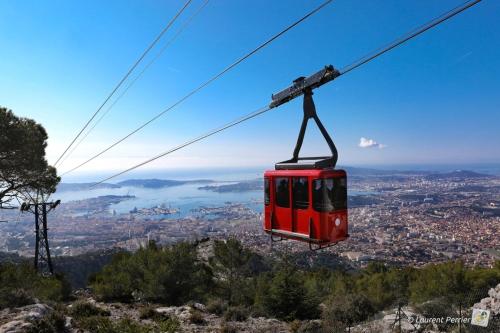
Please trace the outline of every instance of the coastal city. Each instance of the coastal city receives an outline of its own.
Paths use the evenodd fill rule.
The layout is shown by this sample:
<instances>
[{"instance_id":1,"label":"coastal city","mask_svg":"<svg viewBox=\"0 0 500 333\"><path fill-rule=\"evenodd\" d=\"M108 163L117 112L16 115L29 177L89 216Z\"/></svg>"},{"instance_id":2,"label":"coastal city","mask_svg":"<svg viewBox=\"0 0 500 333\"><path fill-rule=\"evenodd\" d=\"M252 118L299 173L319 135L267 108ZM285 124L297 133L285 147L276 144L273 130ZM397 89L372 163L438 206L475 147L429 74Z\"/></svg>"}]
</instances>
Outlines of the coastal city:
<instances>
[{"instance_id":1,"label":"coastal city","mask_svg":"<svg viewBox=\"0 0 500 333\"><path fill-rule=\"evenodd\" d=\"M463 0L431 1L216 1L202 0L148 1L47 1L0 1L2 59L0 69L0 333L321 333L500 332L500 94L500 46L498 42L500 1Z\"/></svg>"},{"instance_id":2,"label":"coastal city","mask_svg":"<svg viewBox=\"0 0 500 333\"><path fill-rule=\"evenodd\" d=\"M361 267L372 261L379 261L395 265L411 265L420 266L432 262L441 262L449 260L462 260L469 265L491 266L500 256L500 177L465 171L458 171L440 174L411 172L394 173L373 171L356 171L349 178L349 238L323 252ZM134 207L124 214L112 209L115 204L136 198L132 195L107 195L87 199L64 202L49 215L49 240L53 256L72 256L84 253L114 248L120 248L133 251L153 240L163 245L185 240L195 240L205 238L223 239L236 236L246 246L263 254L284 249L295 252L309 251L307 244L292 242L271 243L269 236L262 229L262 211L254 208L263 204L262 197L243 202L238 200L244 191L263 190L261 181L251 180L228 184L204 186L199 187L201 191L231 192L235 200L216 205L200 205L181 215L179 208L164 204L151 207ZM14 253L24 256L34 256L34 237L32 215L10 211L1 219L9 221L0 224L0 251Z\"/></svg>"}]
</instances>

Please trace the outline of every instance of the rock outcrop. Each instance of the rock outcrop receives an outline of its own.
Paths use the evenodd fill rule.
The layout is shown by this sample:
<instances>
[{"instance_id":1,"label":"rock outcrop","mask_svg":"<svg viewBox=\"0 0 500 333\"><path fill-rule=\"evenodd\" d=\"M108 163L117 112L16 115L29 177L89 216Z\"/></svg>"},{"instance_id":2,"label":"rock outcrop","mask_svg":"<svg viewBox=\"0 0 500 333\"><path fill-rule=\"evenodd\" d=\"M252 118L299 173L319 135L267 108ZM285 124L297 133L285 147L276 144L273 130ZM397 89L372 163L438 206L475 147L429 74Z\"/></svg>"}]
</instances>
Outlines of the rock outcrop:
<instances>
[{"instance_id":1,"label":"rock outcrop","mask_svg":"<svg viewBox=\"0 0 500 333\"><path fill-rule=\"evenodd\" d=\"M498 284L495 288L491 288L488 292L488 297L484 298L478 303L474 304L474 308L476 308L486 310L490 310L491 314L493 315L500 316L500 284Z\"/></svg>"},{"instance_id":2,"label":"rock outcrop","mask_svg":"<svg viewBox=\"0 0 500 333\"><path fill-rule=\"evenodd\" d=\"M20 333L25 332L28 328L32 326L32 321L39 320L54 310L47 305L38 303L36 304L28 305L23 307L10 309L5 309L0 312L0 333Z\"/></svg>"}]
</instances>

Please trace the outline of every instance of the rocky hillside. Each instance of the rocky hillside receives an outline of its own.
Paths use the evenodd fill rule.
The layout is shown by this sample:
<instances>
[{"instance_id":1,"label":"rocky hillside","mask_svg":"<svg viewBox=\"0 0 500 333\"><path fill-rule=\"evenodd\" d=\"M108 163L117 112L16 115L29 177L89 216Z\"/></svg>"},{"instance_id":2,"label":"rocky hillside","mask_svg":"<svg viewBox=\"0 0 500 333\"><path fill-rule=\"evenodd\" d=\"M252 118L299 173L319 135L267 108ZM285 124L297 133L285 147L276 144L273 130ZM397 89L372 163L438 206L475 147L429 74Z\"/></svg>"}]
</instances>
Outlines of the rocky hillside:
<instances>
[{"instance_id":1,"label":"rocky hillside","mask_svg":"<svg viewBox=\"0 0 500 333\"><path fill-rule=\"evenodd\" d=\"M0 312L0 333L62 332L74 333L87 332L107 333L130 332L195 332L199 333L210 332L291 332L292 328L309 325L309 322L289 324L278 320L261 317L253 317L243 318L235 314L234 318L225 318L209 311L205 305L198 303L177 307L173 306L147 305L96 302L93 298L85 298L62 306L52 307L46 304L39 303L11 309L5 309Z\"/></svg>"},{"instance_id":2,"label":"rocky hillside","mask_svg":"<svg viewBox=\"0 0 500 333\"><path fill-rule=\"evenodd\" d=\"M486 310L490 310L492 314L496 316L500 316L500 284L498 284L495 288L491 288L488 293L488 297L484 298L479 302L474 305L474 308L477 308Z\"/></svg>"},{"instance_id":3,"label":"rocky hillside","mask_svg":"<svg viewBox=\"0 0 500 333\"><path fill-rule=\"evenodd\" d=\"M275 319L255 316L247 316L236 311L222 315L222 311L217 305L196 303L182 306L164 306L156 304L132 304L99 302L86 292L79 292L75 301L54 306L38 303L16 308L8 308L0 311L0 333L64 332L73 333L95 332L99 333L130 332L191 332L195 333L232 332L252 333L257 332L319 332L323 332L321 320L310 320L286 322ZM395 326L399 330L398 309L394 308L375 314L374 319L351 328L352 333L373 332L393 332ZM419 306L403 306L401 310L401 332L443 332L444 328L437 324L429 323L419 323L418 319L423 317ZM488 296L473 306L475 308L490 310L491 315L488 327L484 332L496 332L500 327L500 284L489 290ZM464 318L469 317L472 309L464 309ZM473 328L467 322L464 327Z\"/></svg>"},{"instance_id":4,"label":"rocky hillside","mask_svg":"<svg viewBox=\"0 0 500 333\"><path fill-rule=\"evenodd\" d=\"M98 264L104 266L91 274L84 289L71 290L67 280L61 276L44 277L36 273L31 264L0 264L0 332L52 333L63 332L129 333L192 332L319 332L391 332L401 321L401 330L426 332L457 331L457 324L416 323L422 318L453 317L471 318L472 307L488 309L492 315L489 328L498 333L498 311L500 284L500 262L489 268L464 266L461 262L428 265L422 268L404 267L389 267L381 263L372 263L365 268L354 271L328 265L328 253L324 252L325 262L321 267L307 265L308 261L290 254L277 258L270 258L251 251L235 239L223 241L204 239L193 243L183 242L161 247L153 242L133 253L119 252ZM78 261L68 261L64 267L74 266ZM74 276L83 279L87 274L82 271ZM405 305L399 311L397 304ZM403 315L400 322L397 313Z\"/></svg>"},{"instance_id":5,"label":"rocky hillside","mask_svg":"<svg viewBox=\"0 0 500 333\"><path fill-rule=\"evenodd\" d=\"M422 306L433 304L431 302L427 302L418 306L405 306L401 308L401 332L419 332L434 333L452 331L456 331L458 324L450 322L446 323L446 317L444 324L428 322L421 318L433 318L422 313ZM469 320L472 314L472 309L481 309L490 311L490 316L488 326L484 328L472 325L468 322L465 322L462 327L462 331L469 332L500 332L500 283L495 288L491 288L488 292L488 296L482 299L471 307L463 309L462 318ZM358 325L351 329L352 333L376 332L385 333L391 333L395 331L394 326L399 331L398 308L387 311L382 311L374 316L376 319L368 321L362 325ZM458 312L449 317L459 317ZM434 315L435 318L439 318L439 315Z\"/></svg>"}]
</instances>

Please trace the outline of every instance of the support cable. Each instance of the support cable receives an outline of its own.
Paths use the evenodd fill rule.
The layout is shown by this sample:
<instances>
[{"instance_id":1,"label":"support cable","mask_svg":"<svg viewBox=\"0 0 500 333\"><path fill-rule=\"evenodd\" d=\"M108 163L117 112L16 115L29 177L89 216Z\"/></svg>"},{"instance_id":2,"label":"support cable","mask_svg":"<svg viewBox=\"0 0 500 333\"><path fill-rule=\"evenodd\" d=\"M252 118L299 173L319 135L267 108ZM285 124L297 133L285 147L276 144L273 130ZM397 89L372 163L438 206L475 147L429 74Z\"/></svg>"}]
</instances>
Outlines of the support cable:
<instances>
[{"instance_id":1,"label":"support cable","mask_svg":"<svg viewBox=\"0 0 500 333\"><path fill-rule=\"evenodd\" d=\"M174 35L148 63L144 67L135 78L131 81L117 98L113 102L91 127L80 139L65 156L60 163L60 167L66 159L70 156L95 128L101 121L117 103L128 91L143 75L155 61L159 59L164 52L174 41L189 25L193 20L202 10L208 4L209 0L205 0L201 6L190 16L178 30Z\"/></svg>"},{"instance_id":2,"label":"support cable","mask_svg":"<svg viewBox=\"0 0 500 333\"><path fill-rule=\"evenodd\" d=\"M167 151L151 158L134 166L127 169L102 180L96 183L92 184L90 188L92 188L109 180L131 171L156 160L167 155L200 141L218 133L237 125L245 121L249 120L270 110L269 106L266 106L235 120L228 123L220 127L210 131L198 137L186 142Z\"/></svg>"},{"instance_id":3,"label":"support cable","mask_svg":"<svg viewBox=\"0 0 500 333\"><path fill-rule=\"evenodd\" d=\"M273 36L269 39L242 57L237 60L220 72L193 90L169 107L156 115L125 136L90 158L78 165L62 174L63 176L80 168L113 148L130 137L144 128L148 125L162 116L213 82L256 53L267 46L293 28L298 25L333 1L334 0L327 0L304 16Z\"/></svg>"},{"instance_id":4,"label":"support cable","mask_svg":"<svg viewBox=\"0 0 500 333\"><path fill-rule=\"evenodd\" d=\"M383 47L379 48L379 49L368 54L340 70L340 75L345 74L355 69L372 60L389 51L411 39L432 28L467 9L480 2L482 0L472 0L464 3L439 16L423 25L418 27Z\"/></svg>"},{"instance_id":5,"label":"support cable","mask_svg":"<svg viewBox=\"0 0 500 333\"><path fill-rule=\"evenodd\" d=\"M185 4L169 22L166 26L155 39L146 49L124 76L114 88L104 101L94 113L75 137L70 143L59 157L54 164L55 167L68 151L97 115L101 110L104 106L121 86L139 64L149 52L169 29L190 3L193 0L187 0Z\"/></svg>"},{"instance_id":6,"label":"support cable","mask_svg":"<svg viewBox=\"0 0 500 333\"><path fill-rule=\"evenodd\" d=\"M420 27L404 35L388 45L384 48L375 51L355 62L343 68L340 72L341 75L349 72L365 64L390 50L419 35L433 27L439 24L476 4L482 0L475 0L473 1L469 1L458 7L448 12ZM147 160L95 183L90 186L92 188L107 181L145 165L158 159L209 137L239 124L263 114L272 109L272 104L253 112L235 120L196 138L186 142L163 153L155 156Z\"/></svg>"}]
</instances>

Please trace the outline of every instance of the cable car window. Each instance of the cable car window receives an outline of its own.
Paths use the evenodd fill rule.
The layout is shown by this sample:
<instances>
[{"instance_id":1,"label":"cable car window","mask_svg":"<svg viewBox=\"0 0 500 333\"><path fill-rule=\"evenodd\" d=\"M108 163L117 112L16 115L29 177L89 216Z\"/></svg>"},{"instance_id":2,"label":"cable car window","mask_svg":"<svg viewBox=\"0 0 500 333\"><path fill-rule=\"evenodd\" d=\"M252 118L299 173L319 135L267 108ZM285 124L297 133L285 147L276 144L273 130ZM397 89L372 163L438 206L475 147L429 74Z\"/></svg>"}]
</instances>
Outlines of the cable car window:
<instances>
[{"instance_id":1,"label":"cable car window","mask_svg":"<svg viewBox=\"0 0 500 333\"><path fill-rule=\"evenodd\" d=\"M347 181L345 177L341 178L335 178L334 181L334 204L333 204L336 210L347 209Z\"/></svg>"},{"instance_id":2,"label":"cable car window","mask_svg":"<svg viewBox=\"0 0 500 333\"><path fill-rule=\"evenodd\" d=\"M276 205L281 207L288 208L290 207L289 188L289 179L284 177L277 177L279 178L275 178L275 191Z\"/></svg>"},{"instance_id":3,"label":"cable car window","mask_svg":"<svg viewBox=\"0 0 500 333\"><path fill-rule=\"evenodd\" d=\"M347 209L347 193L346 178L329 178L327 179L318 179L314 180L313 189L313 206L315 210L322 212L330 212L336 210Z\"/></svg>"},{"instance_id":4,"label":"cable car window","mask_svg":"<svg viewBox=\"0 0 500 333\"><path fill-rule=\"evenodd\" d=\"M294 177L292 179L293 201L293 207L299 209L307 209L309 205L308 186L308 181L307 177Z\"/></svg>"},{"instance_id":5,"label":"cable car window","mask_svg":"<svg viewBox=\"0 0 500 333\"><path fill-rule=\"evenodd\" d=\"M270 183L269 178L265 178L264 180L264 184L265 192L264 199L265 205L269 205L270 201Z\"/></svg>"}]
</instances>

